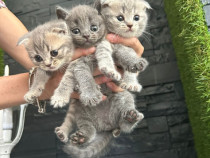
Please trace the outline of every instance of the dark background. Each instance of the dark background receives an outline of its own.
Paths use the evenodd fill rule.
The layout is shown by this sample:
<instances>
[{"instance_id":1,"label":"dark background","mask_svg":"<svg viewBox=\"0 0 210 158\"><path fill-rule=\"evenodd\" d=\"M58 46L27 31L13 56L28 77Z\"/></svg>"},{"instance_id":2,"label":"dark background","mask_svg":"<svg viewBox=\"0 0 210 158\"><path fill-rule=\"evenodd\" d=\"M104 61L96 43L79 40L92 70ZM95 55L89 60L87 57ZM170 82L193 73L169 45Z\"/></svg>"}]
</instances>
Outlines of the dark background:
<instances>
[{"instance_id":1,"label":"dark background","mask_svg":"<svg viewBox=\"0 0 210 158\"><path fill-rule=\"evenodd\" d=\"M145 51L143 55L149 61L150 65L144 73L140 74L139 81L144 85L144 90L140 93L136 93L136 104L139 110L144 113L145 118L134 131L132 134L119 136L116 145L107 156L110 158L196 158L196 154L194 148L193 137L188 117L182 85L180 79L175 55L172 44L166 16L164 10L163 0L148 0L154 10L149 11L149 23L147 28L147 32L140 40L145 47ZM65 158L69 157L62 151L62 143L56 137L54 133L54 128L61 125L67 109L53 109L49 106L46 114L42 115L37 113L37 108L31 105L27 109L25 126L22 138L19 143L14 149L11 158ZM7 0L6 3L8 7L24 24L29 30L44 22L55 18L55 6L58 5L69 8L78 4L91 4L92 0ZM4 55L5 63L9 65L12 74L20 73L25 71L22 67L6 54Z\"/></svg>"}]
</instances>

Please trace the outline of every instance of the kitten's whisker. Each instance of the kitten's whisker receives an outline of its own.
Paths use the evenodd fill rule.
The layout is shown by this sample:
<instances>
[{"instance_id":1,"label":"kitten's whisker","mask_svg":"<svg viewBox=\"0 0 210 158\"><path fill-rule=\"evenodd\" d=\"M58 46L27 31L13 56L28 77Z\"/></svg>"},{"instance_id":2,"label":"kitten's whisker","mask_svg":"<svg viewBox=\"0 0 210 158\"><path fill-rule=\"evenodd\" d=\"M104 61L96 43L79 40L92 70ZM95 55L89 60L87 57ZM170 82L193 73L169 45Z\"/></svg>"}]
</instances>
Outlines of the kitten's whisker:
<instances>
[{"instance_id":1,"label":"kitten's whisker","mask_svg":"<svg viewBox=\"0 0 210 158\"><path fill-rule=\"evenodd\" d=\"M150 33L146 31L145 31L142 33L149 35L154 38L154 37L155 36Z\"/></svg>"},{"instance_id":2,"label":"kitten's whisker","mask_svg":"<svg viewBox=\"0 0 210 158\"><path fill-rule=\"evenodd\" d=\"M145 38L145 40L147 43L151 43L150 39L144 34L141 36L144 40Z\"/></svg>"}]
</instances>

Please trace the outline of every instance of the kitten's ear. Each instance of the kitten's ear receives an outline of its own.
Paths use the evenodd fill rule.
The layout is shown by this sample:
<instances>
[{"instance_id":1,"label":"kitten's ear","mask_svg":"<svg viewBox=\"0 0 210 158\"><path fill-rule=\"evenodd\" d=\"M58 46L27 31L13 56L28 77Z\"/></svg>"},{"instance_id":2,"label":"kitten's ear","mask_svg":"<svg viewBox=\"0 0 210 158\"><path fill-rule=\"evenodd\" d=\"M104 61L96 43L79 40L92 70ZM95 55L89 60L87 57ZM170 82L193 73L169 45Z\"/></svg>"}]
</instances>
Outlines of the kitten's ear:
<instances>
[{"instance_id":1,"label":"kitten's ear","mask_svg":"<svg viewBox=\"0 0 210 158\"><path fill-rule=\"evenodd\" d=\"M30 33L28 33L24 35L18 40L17 45L18 46L23 44L26 45L29 41L30 37L29 39Z\"/></svg>"},{"instance_id":2,"label":"kitten's ear","mask_svg":"<svg viewBox=\"0 0 210 158\"><path fill-rule=\"evenodd\" d=\"M115 1L113 0L100 0L101 6L102 8L109 7L109 5L113 2Z\"/></svg>"},{"instance_id":3,"label":"kitten's ear","mask_svg":"<svg viewBox=\"0 0 210 158\"><path fill-rule=\"evenodd\" d=\"M58 18L58 19L62 19L65 20L69 13L68 12L68 11L63 8L59 6L56 6L56 14Z\"/></svg>"},{"instance_id":4,"label":"kitten's ear","mask_svg":"<svg viewBox=\"0 0 210 158\"><path fill-rule=\"evenodd\" d=\"M52 32L59 34L63 34L66 35L67 34L67 30L66 29L58 28L54 28L53 27Z\"/></svg>"},{"instance_id":5,"label":"kitten's ear","mask_svg":"<svg viewBox=\"0 0 210 158\"><path fill-rule=\"evenodd\" d=\"M144 1L141 2L144 7L145 11L147 9L152 9L152 8L148 2Z\"/></svg>"}]
</instances>

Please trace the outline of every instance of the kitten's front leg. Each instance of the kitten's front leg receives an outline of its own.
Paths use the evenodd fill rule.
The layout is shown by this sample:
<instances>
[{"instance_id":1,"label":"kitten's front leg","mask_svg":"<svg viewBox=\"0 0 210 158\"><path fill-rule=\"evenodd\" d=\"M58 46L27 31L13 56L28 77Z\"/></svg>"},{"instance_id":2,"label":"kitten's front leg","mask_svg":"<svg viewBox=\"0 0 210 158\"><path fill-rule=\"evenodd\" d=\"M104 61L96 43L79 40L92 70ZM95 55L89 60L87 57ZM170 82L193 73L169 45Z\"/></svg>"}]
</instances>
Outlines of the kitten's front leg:
<instances>
[{"instance_id":1,"label":"kitten's front leg","mask_svg":"<svg viewBox=\"0 0 210 158\"><path fill-rule=\"evenodd\" d=\"M116 68L115 70L115 65L113 60L112 55L113 50L110 43L107 41L106 40L102 41L100 44L98 44L95 54L98 64L99 70L108 77L113 79L114 80L119 81L121 78L121 76L119 72L117 72Z\"/></svg>"},{"instance_id":2,"label":"kitten's front leg","mask_svg":"<svg viewBox=\"0 0 210 158\"><path fill-rule=\"evenodd\" d=\"M39 97L42 93L42 92L45 87L46 82L48 81L51 75L45 71L39 68L37 68L36 72L35 72L33 81L31 86L28 92L24 95L24 99L29 103L33 103L37 97Z\"/></svg>"},{"instance_id":3,"label":"kitten's front leg","mask_svg":"<svg viewBox=\"0 0 210 158\"><path fill-rule=\"evenodd\" d=\"M144 71L148 65L148 61L147 60L143 58L138 56L135 51L131 48L118 44L119 45L114 45L115 50L114 52L114 56L119 64L126 70L130 72L131 72L135 73L139 71L140 72Z\"/></svg>"},{"instance_id":4,"label":"kitten's front leg","mask_svg":"<svg viewBox=\"0 0 210 158\"><path fill-rule=\"evenodd\" d=\"M139 83L137 79L137 73L133 73L126 71L125 71L123 75L123 77L121 81L120 82L120 87L127 90L135 92L140 92L142 89L142 85L140 84Z\"/></svg>"},{"instance_id":5,"label":"kitten's front leg","mask_svg":"<svg viewBox=\"0 0 210 158\"><path fill-rule=\"evenodd\" d=\"M100 91L99 86L96 84L91 71L89 65L81 60L80 61L74 70L74 73L77 83L78 81L80 93L80 101L84 104L82 105L89 106L95 106L101 102L102 101L102 97L103 95Z\"/></svg>"},{"instance_id":6,"label":"kitten's front leg","mask_svg":"<svg viewBox=\"0 0 210 158\"><path fill-rule=\"evenodd\" d=\"M73 65L74 67L73 61L67 68L65 73L59 85L55 91L54 92L53 96L51 98L51 105L53 105L55 109L56 108L60 107L61 108L65 106L65 105L69 103L71 93L73 92L74 88L74 87L76 83L73 73Z\"/></svg>"}]
</instances>

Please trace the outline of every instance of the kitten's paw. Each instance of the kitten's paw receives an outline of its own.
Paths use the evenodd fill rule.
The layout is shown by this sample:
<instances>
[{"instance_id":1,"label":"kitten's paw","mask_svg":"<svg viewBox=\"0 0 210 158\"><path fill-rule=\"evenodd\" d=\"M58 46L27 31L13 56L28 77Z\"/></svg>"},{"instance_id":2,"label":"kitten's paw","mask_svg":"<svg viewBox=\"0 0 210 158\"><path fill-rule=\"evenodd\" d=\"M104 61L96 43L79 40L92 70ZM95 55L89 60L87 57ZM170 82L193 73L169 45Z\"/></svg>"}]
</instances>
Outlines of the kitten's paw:
<instances>
[{"instance_id":1,"label":"kitten's paw","mask_svg":"<svg viewBox=\"0 0 210 158\"><path fill-rule=\"evenodd\" d=\"M101 69L100 67L100 71L107 76L107 77L112 79L118 81L121 79L121 74L114 69L115 70L111 69L110 69L106 67L102 67Z\"/></svg>"},{"instance_id":2,"label":"kitten's paw","mask_svg":"<svg viewBox=\"0 0 210 158\"><path fill-rule=\"evenodd\" d=\"M33 103L37 97L38 97L42 94L39 92L34 91L30 91L28 92L24 95L24 97L25 101L29 103Z\"/></svg>"},{"instance_id":3,"label":"kitten's paw","mask_svg":"<svg viewBox=\"0 0 210 158\"><path fill-rule=\"evenodd\" d=\"M141 85L138 83L130 83L122 82L120 85L120 87L129 91L136 92L140 92L142 89L142 85Z\"/></svg>"},{"instance_id":4,"label":"kitten's paw","mask_svg":"<svg viewBox=\"0 0 210 158\"><path fill-rule=\"evenodd\" d=\"M144 118L144 115L136 110L134 108L133 110L129 110L125 113L124 117L124 121L125 120L132 124L136 123L140 121Z\"/></svg>"},{"instance_id":5,"label":"kitten's paw","mask_svg":"<svg viewBox=\"0 0 210 158\"><path fill-rule=\"evenodd\" d=\"M103 94L99 91L95 91L97 92L89 92L84 94L83 92L80 96L80 101L86 106L95 106L101 102L102 100Z\"/></svg>"},{"instance_id":6,"label":"kitten's paw","mask_svg":"<svg viewBox=\"0 0 210 158\"><path fill-rule=\"evenodd\" d=\"M132 66L127 67L127 70L131 72L136 73L138 71L142 72L143 71L144 71L149 64L147 60L143 58L139 58L136 62L134 62Z\"/></svg>"},{"instance_id":7,"label":"kitten's paw","mask_svg":"<svg viewBox=\"0 0 210 158\"><path fill-rule=\"evenodd\" d=\"M67 134L59 127L56 127L55 130L55 132L58 138L61 142L67 143L69 139Z\"/></svg>"},{"instance_id":8,"label":"kitten's paw","mask_svg":"<svg viewBox=\"0 0 210 158\"><path fill-rule=\"evenodd\" d=\"M70 140L73 145L81 145L87 142L88 141L88 137L84 135L84 133L80 131L78 131L76 132L70 136Z\"/></svg>"},{"instance_id":9,"label":"kitten's paw","mask_svg":"<svg viewBox=\"0 0 210 158\"><path fill-rule=\"evenodd\" d=\"M61 108L65 106L69 103L69 98L67 97L54 95L51 97L51 101L50 104L53 105L54 108Z\"/></svg>"}]
</instances>

